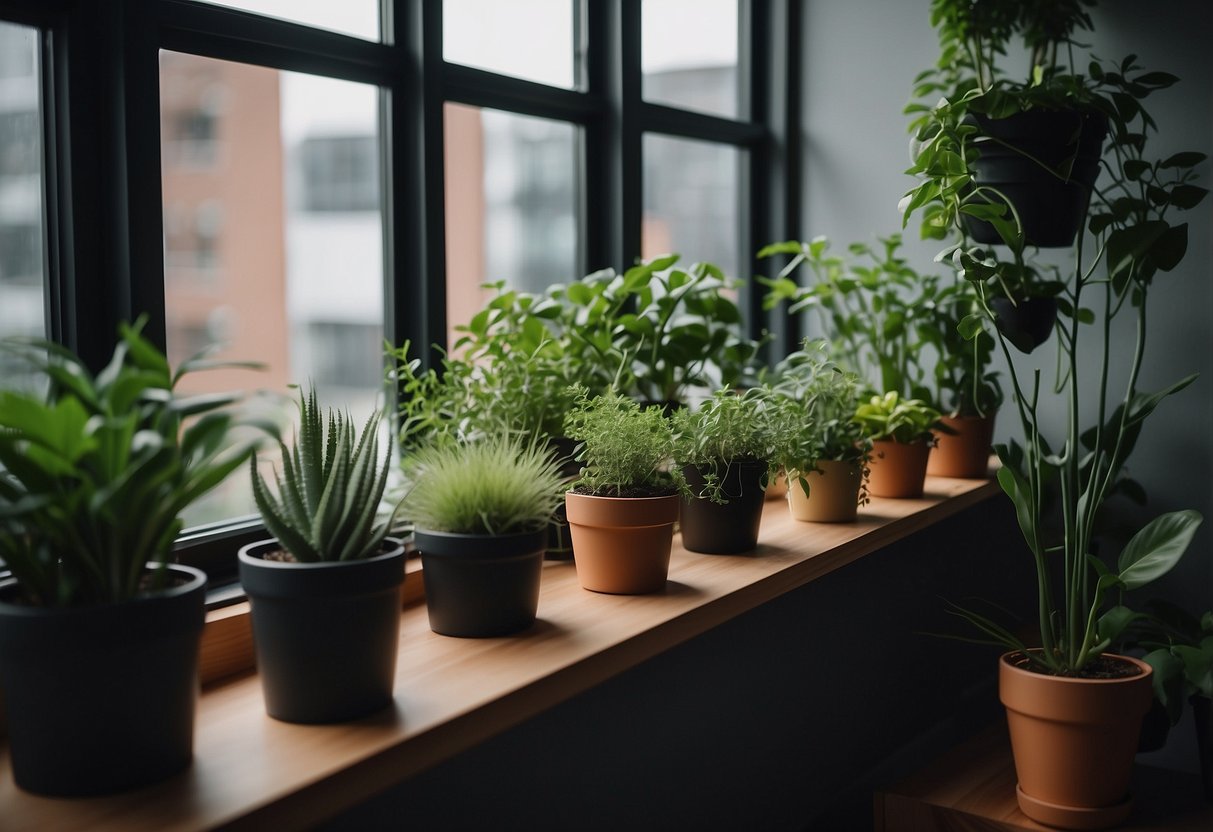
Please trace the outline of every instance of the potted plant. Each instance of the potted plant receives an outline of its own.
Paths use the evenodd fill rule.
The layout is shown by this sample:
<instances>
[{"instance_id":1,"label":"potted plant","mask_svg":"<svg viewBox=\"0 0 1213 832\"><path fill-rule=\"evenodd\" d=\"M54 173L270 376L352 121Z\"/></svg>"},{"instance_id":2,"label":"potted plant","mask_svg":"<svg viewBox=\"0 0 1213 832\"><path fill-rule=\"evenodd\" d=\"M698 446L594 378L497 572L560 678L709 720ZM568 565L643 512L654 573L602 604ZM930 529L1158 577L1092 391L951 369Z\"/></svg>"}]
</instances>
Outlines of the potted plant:
<instances>
[{"instance_id":1,"label":"potted plant","mask_svg":"<svg viewBox=\"0 0 1213 832\"><path fill-rule=\"evenodd\" d=\"M926 371L920 360L924 345L936 339L935 299L940 283L938 276L920 274L900 255L901 237L897 233L879 240L879 249L858 242L847 247L850 258L829 253L830 241L822 236L808 242L790 241L768 245L757 256L793 255L774 279L758 278L768 289L763 304L768 310L789 302L788 313L814 312L829 344L831 358L846 370L866 380L873 390L898 393L902 398L932 399ZM799 270L808 274L808 285L799 285L791 276Z\"/></svg>"},{"instance_id":2,"label":"potted plant","mask_svg":"<svg viewBox=\"0 0 1213 832\"><path fill-rule=\"evenodd\" d=\"M942 429L935 432L934 443L928 458L927 475L960 478L987 478L996 416L1004 397L998 374L992 367L996 344L993 336L987 330L980 315L980 300L973 285L958 277L952 285L941 290L935 300L936 326L928 331L927 342L934 347L937 356L933 372L937 392L934 398L944 412L941 421Z\"/></svg>"},{"instance_id":3,"label":"potted plant","mask_svg":"<svg viewBox=\"0 0 1213 832\"><path fill-rule=\"evenodd\" d=\"M413 451L404 464L410 488L404 507L415 525L414 540L422 558L430 629L439 634L463 637L488 637L510 634L530 627L535 620L548 525L560 499L563 482L559 464L542 444L503 433L464 443L433 444Z\"/></svg>"},{"instance_id":4,"label":"potted plant","mask_svg":"<svg viewBox=\"0 0 1213 832\"><path fill-rule=\"evenodd\" d=\"M933 431L940 428L940 412L919 399L903 399L894 391L881 396L873 396L856 408L855 419L862 427L864 433L873 439L872 457L870 461L867 488L872 496L898 498L922 496L928 458L934 439Z\"/></svg>"},{"instance_id":5,"label":"potted plant","mask_svg":"<svg viewBox=\"0 0 1213 832\"><path fill-rule=\"evenodd\" d=\"M772 446L772 431L769 425L770 409L766 390L751 388L744 391L721 390L694 409L680 409L671 415L674 438L673 460L680 466L690 492L683 500L680 519L683 546L690 551L711 554L735 554L752 550L757 544Z\"/></svg>"},{"instance_id":6,"label":"potted plant","mask_svg":"<svg viewBox=\"0 0 1213 832\"><path fill-rule=\"evenodd\" d=\"M1140 390L1150 289L1159 276L1177 266L1186 252L1188 227L1170 215L1198 204L1207 192L1190 181L1204 154L1180 153L1156 161L1145 156L1150 134L1157 126L1140 102L1153 91L1174 83L1174 75L1141 71L1132 58L1113 66L1090 62L1087 75L1034 72L1033 82L1006 98L992 85L929 112L916 171L925 177L907 196L906 214L922 209L924 235L951 240L943 253L978 290L982 319L991 324L1008 368L1023 440L997 445L1000 483L1011 499L1037 572L1040 648L1030 648L1007 628L971 610L962 613L1008 650L999 663L1000 696L1006 707L1019 780L1018 803L1027 816L1051 825L1110 825L1129 814L1128 778L1142 720L1151 703L1151 669L1140 661L1106 652L1133 618L1131 611L1109 604L1115 592L1142 587L1170 569L1182 554L1201 520L1196 511L1171 511L1143 525L1123 547L1097 546L1097 515L1117 484L1144 422L1165 398L1187 386L1191 376L1154 393ZM1028 354L1015 355L992 299L1009 296L1006 288L1041 268L1026 246L1018 205L974 183L967 143L978 128L954 121L951 136L943 127L954 104L969 106L982 97L990 115L1052 97L1065 86L1079 102L1108 119L1109 152L1091 192L1069 262L1055 293L1060 374L1055 390L1066 413L1060 437L1051 438L1039 368ZM990 221L1006 249L972 245L964 215ZM1137 328L1131 352L1113 348L1116 319L1130 316Z\"/></svg>"},{"instance_id":7,"label":"potted plant","mask_svg":"<svg viewBox=\"0 0 1213 832\"><path fill-rule=\"evenodd\" d=\"M777 365L771 378L772 397L770 401L774 439L774 460L788 480L787 497L791 514L796 520L819 522L849 522L855 520L858 506L867 503L867 493L864 486L872 442L853 415L861 400L864 385L856 375L844 371L827 359L827 348L822 342L806 341L802 349L790 355Z\"/></svg>"},{"instance_id":8,"label":"potted plant","mask_svg":"<svg viewBox=\"0 0 1213 832\"><path fill-rule=\"evenodd\" d=\"M581 476L566 494L566 508L572 534L577 574L583 589L616 594L644 594L663 590L667 579L673 529L679 515L680 494L686 493L678 471L666 471L674 445L670 425L660 408L643 408L634 400L612 391L591 398L583 389L576 406L565 419L565 432L581 443L577 457L583 464Z\"/></svg>"},{"instance_id":9,"label":"potted plant","mask_svg":"<svg viewBox=\"0 0 1213 832\"><path fill-rule=\"evenodd\" d=\"M282 470L274 475L276 489L271 490L252 461L251 472L254 498L271 539L250 544L238 552L239 577L250 602L256 657L268 715L287 722L308 723L340 722L380 710L392 704L399 628L400 588L404 578L404 546L387 535L396 514L377 515L386 484L390 452L379 453L380 412L371 414L360 433L348 415L329 410L326 419L313 388L299 397L299 422L291 448L279 441Z\"/></svg>"},{"instance_id":10,"label":"potted plant","mask_svg":"<svg viewBox=\"0 0 1213 832\"><path fill-rule=\"evenodd\" d=\"M197 569L169 563L184 509L244 463L252 447L228 442L234 396L182 396L176 390L184 375L209 364L201 359L186 361L174 372L161 352L141 335L143 321L123 326L110 363L94 376L72 352L49 342L8 343L7 347L31 363L45 382L44 392L0 390L0 555L12 575L0 582L0 686L4 691L13 777L19 787L38 794L77 796L108 793L160 780L185 768L191 760L199 642L204 620L205 575Z\"/></svg>"}]
</instances>

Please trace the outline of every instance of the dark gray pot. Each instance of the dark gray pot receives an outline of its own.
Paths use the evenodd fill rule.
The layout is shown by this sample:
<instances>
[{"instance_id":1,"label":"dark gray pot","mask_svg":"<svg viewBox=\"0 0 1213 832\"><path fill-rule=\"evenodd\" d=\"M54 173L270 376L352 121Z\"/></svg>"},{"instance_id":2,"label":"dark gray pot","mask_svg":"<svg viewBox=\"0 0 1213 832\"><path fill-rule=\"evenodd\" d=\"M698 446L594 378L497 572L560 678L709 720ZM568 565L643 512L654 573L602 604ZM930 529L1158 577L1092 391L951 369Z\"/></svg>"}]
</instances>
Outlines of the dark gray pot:
<instances>
[{"instance_id":1,"label":"dark gray pot","mask_svg":"<svg viewBox=\"0 0 1213 832\"><path fill-rule=\"evenodd\" d=\"M430 629L439 634L460 637L491 637L511 634L529 628L535 621L547 533L546 528L536 531L503 536L469 535L417 529L415 535L417 548L421 551Z\"/></svg>"},{"instance_id":2,"label":"dark gray pot","mask_svg":"<svg viewBox=\"0 0 1213 832\"><path fill-rule=\"evenodd\" d=\"M727 503L722 505L703 498L683 499L680 520L683 547L690 551L707 554L736 554L756 549L765 495L762 482L768 467L767 462L751 462L731 463L724 472L723 485ZM696 466L688 465L682 469L692 490L697 493L705 486L704 478Z\"/></svg>"},{"instance_id":3,"label":"dark gray pot","mask_svg":"<svg viewBox=\"0 0 1213 832\"><path fill-rule=\"evenodd\" d=\"M167 567L180 584L127 602L78 608L47 608L22 604L15 580L0 581L0 686L4 691L13 776L18 786L33 793L60 796L103 795L159 781L185 769L191 761L195 706L198 687L197 656L203 626L206 575L195 568L174 565Z\"/></svg>"},{"instance_id":4,"label":"dark gray pot","mask_svg":"<svg viewBox=\"0 0 1213 832\"><path fill-rule=\"evenodd\" d=\"M238 557L240 580L250 600L257 663L269 716L285 721L300 723L330 723L354 719L392 705L401 603L399 589L404 579L404 547L399 540L388 538L382 555L359 561L307 563L288 563L264 560L262 555L279 547L273 539L243 546Z\"/></svg>"}]
</instances>

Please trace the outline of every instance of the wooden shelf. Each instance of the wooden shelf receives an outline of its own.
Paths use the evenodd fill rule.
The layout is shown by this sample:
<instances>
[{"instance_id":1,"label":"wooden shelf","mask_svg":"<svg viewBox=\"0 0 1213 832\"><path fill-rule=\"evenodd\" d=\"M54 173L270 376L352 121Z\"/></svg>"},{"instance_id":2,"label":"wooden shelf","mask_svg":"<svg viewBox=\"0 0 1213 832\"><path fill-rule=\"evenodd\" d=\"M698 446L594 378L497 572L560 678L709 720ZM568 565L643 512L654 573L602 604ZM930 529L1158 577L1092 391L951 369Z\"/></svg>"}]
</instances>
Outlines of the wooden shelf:
<instances>
[{"instance_id":1,"label":"wooden shelf","mask_svg":"<svg viewBox=\"0 0 1213 832\"><path fill-rule=\"evenodd\" d=\"M431 633L423 604L405 608L401 623L395 709L370 718L334 726L298 726L265 717L258 677L250 672L206 689L199 701L194 762L188 771L164 783L112 797L68 800L37 797L15 788L5 750L0 747L0 827L11 832L54 830L194 830L220 827L280 830L309 827L715 626L1001 492L995 482L929 478L923 500L872 500L853 524L815 524L792 521L782 500L767 501L758 550L741 556L709 556L685 552L676 536L667 590L652 596L608 596L581 590L572 563L545 564L536 626L518 637L478 640L454 639Z\"/></svg>"},{"instance_id":2,"label":"wooden shelf","mask_svg":"<svg viewBox=\"0 0 1213 832\"><path fill-rule=\"evenodd\" d=\"M1016 777L1005 725L998 725L975 737L901 783L875 797L875 828L877 832L1016 832L1052 829L1027 818L1018 808L1015 793ZM1204 803L1198 776L1139 765L1134 768L1132 787L1135 808L1127 822L1115 828L1127 832L1210 832L1213 828L1213 806Z\"/></svg>"}]
</instances>

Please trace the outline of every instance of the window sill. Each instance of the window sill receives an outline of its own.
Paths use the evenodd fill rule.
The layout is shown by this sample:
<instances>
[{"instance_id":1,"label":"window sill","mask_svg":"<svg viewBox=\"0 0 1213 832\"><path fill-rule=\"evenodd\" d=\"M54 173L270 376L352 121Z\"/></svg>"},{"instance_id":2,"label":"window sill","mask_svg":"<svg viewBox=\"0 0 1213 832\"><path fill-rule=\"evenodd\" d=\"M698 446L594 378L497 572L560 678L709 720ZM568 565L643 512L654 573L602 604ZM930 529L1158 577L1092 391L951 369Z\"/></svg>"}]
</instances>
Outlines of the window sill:
<instances>
[{"instance_id":1,"label":"window sill","mask_svg":"<svg viewBox=\"0 0 1213 832\"><path fill-rule=\"evenodd\" d=\"M156 786L112 797L66 801L36 797L19 791L7 774L0 781L0 813L7 829L141 830L232 828L306 828L340 812L666 650L887 545L1000 493L996 482L930 478L923 500L872 500L855 524L802 524L791 519L782 500L767 502L758 551L744 556L708 556L685 552L676 537L666 592L651 596L612 596L589 593L579 587L572 562L545 564L537 624L528 632L509 638L469 640L437 636L429 630L424 605L409 604L402 615L395 709L373 717L334 726L298 726L265 717L258 677L251 672L207 686L199 702L193 766L184 774ZM213 612L209 626L215 644L223 628L247 630L247 620L233 607Z\"/></svg>"}]
</instances>

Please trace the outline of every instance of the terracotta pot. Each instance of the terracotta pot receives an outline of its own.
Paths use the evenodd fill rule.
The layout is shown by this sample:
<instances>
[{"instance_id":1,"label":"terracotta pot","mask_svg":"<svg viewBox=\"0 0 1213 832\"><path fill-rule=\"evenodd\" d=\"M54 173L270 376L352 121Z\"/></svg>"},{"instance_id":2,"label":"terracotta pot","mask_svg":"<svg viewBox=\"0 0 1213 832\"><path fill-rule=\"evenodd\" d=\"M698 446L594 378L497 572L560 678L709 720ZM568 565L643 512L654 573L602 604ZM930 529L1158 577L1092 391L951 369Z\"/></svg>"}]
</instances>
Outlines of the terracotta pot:
<instances>
[{"instance_id":1,"label":"terracotta pot","mask_svg":"<svg viewBox=\"0 0 1213 832\"><path fill-rule=\"evenodd\" d=\"M810 471L804 475L810 489L807 497L798 481L792 481L787 490L789 508L793 518L800 521L823 522L848 522L856 520L859 490L862 480L862 468L858 462L849 462L822 460L817 463L818 471Z\"/></svg>"},{"instance_id":2,"label":"terracotta pot","mask_svg":"<svg viewBox=\"0 0 1213 832\"><path fill-rule=\"evenodd\" d=\"M1128 787L1142 721L1152 701L1151 668L1142 661L1124 656L1113 657L1132 664L1141 671L1138 675L1119 679L1089 679L1053 676L1033 672L1017 665L1015 653L1003 654L999 664L1000 698L1005 707L1018 780L1017 799L1023 814L1046 825L1072 829L1103 829L1126 818L1131 808Z\"/></svg>"},{"instance_id":3,"label":"terracotta pot","mask_svg":"<svg viewBox=\"0 0 1213 832\"><path fill-rule=\"evenodd\" d=\"M753 550L757 545L764 502L762 483L768 467L766 461L733 462L726 466L722 477L724 496L728 503L720 504L704 498L682 500L680 522L683 546L689 551L706 554L736 554ZM692 491L698 492L706 486L705 479L697 466L689 465L682 468Z\"/></svg>"},{"instance_id":4,"label":"terracotta pot","mask_svg":"<svg viewBox=\"0 0 1213 832\"><path fill-rule=\"evenodd\" d=\"M674 524L679 516L680 498L676 495L657 497L614 498L586 495L570 491L566 495L566 507L573 543L576 571L582 587L591 591L615 594L646 594L663 590L667 579Z\"/></svg>"},{"instance_id":5,"label":"terracotta pot","mask_svg":"<svg viewBox=\"0 0 1213 832\"><path fill-rule=\"evenodd\" d=\"M889 498L913 498L922 496L930 445L925 439L910 443L902 443L891 440L878 440L874 442L867 483L868 492L871 496Z\"/></svg>"},{"instance_id":6,"label":"terracotta pot","mask_svg":"<svg viewBox=\"0 0 1213 832\"><path fill-rule=\"evenodd\" d=\"M785 498L788 490L786 477L782 472L772 478L764 494L764 499L769 500L781 499Z\"/></svg>"},{"instance_id":7,"label":"terracotta pot","mask_svg":"<svg viewBox=\"0 0 1213 832\"><path fill-rule=\"evenodd\" d=\"M939 431L935 432L936 444L930 451L926 473L931 476L977 479L983 479L989 477L989 460L996 414L991 413L983 417L969 416L944 416L941 421L956 433L950 434Z\"/></svg>"}]
</instances>

